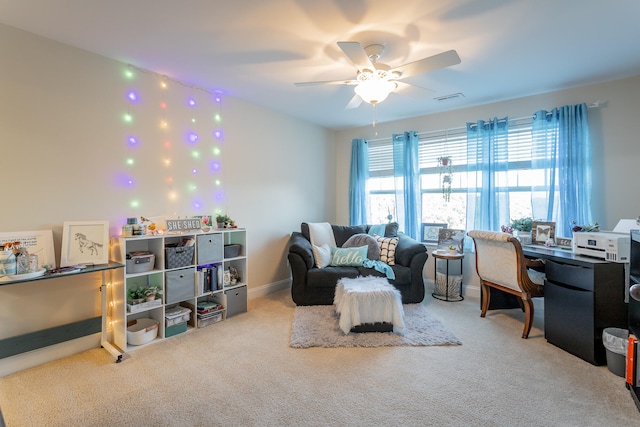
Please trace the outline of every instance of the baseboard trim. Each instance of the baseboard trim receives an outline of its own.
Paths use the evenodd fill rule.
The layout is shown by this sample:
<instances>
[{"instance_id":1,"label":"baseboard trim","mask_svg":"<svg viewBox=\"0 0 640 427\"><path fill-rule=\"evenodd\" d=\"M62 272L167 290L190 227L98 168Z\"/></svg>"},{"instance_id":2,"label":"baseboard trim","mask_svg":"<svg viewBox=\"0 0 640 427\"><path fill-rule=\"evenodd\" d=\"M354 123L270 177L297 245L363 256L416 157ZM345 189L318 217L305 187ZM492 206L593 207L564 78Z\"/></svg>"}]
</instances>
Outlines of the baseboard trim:
<instances>
[{"instance_id":1,"label":"baseboard trim","mask_svg":"<svg viewBox=\"0 0 640 427\"><path fill-rule=\"evenodd\" d=\"M267 284L253 288L253 287L248 290L248 299L251 300L257 298L262 297L267 295L281 290L288 289L291 287L291 279L287 279Z\"/></svg>"}]
</instances>

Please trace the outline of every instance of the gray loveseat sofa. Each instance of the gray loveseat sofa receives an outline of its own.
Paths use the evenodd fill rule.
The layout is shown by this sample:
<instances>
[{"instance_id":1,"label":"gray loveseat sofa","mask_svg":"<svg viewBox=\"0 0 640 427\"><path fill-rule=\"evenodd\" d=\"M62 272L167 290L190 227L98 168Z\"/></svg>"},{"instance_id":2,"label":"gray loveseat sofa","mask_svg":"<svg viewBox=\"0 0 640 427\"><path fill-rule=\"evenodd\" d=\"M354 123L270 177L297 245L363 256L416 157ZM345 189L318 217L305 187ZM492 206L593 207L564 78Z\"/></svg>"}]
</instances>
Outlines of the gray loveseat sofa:
<instances>
[{"instance_id":1,"label":"gray loveseat sofa","mask_svg":"<svg viewBox=\"0 0 640 427\"><path fill-rule=\"evenodd\" d=\"M300 232L293 232L290 238L288 246L288 258L292 274L292 282L291 291L293 300L296 305L332 305L337 282L341 278L354 278L360 276L376 276L385 277L385 274L373 268L337 266L317 267L312 249L308 224L302 223ZM403 304L423 302L425 294L423 275L423 268L428 256L425 246L416 240L403 233L398 233L398 223L386 224L384 237L400 237L395 252L395 264L391 267L396 278L388 281L400 291ZM365 234L369 232L371 225L344 226L331 225L337 246L341 247L354 234Z\"/></svg>"}]
</instances>

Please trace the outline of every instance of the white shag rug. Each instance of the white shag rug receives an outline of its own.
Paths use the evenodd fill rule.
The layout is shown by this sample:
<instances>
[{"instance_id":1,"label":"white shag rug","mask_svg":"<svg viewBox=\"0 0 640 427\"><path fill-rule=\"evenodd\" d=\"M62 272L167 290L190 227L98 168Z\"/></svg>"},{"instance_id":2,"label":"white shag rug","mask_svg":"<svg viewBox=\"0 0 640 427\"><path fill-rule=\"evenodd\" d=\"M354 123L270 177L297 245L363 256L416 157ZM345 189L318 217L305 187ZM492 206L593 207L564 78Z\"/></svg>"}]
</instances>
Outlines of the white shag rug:
<instances>
[{"instance_id":1,"label":"white shag rug","mask_svg":"<svg viewBox=\"0 0 640 427\"><path fill-rule=\"evenodd\" d=\"M427 311L423 304L403 304L405 316L405 327L402 335L390 332L344 333L339 326L339 318L333 305L305 306L299 306L295 308L292 328L290 346L296 348L323 347L329 348L338 347L370 347L393 346L424 346L447 345L462 345L461 341L447 329L445 325Z\"/></svg>"}]
</instances>

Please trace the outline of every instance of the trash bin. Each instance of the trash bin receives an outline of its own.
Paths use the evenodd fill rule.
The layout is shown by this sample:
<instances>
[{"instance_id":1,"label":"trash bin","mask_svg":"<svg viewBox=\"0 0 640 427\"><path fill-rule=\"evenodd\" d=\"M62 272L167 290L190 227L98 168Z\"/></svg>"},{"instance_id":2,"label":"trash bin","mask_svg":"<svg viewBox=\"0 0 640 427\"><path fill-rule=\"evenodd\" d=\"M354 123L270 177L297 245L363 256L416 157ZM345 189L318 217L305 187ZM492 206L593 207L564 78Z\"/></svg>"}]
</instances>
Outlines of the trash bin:
<instances>
[{"instance_id":1,"label":"trash bin","mask_svg":"<svg viewBox=\"0 0 640 427\"><path fill-rule=\"evenodd\" d=\"M604 329L602 338L606 353L607 366L610 371L618 376L625 377L626 365L626 358L629 332L627 329L615 328L612 327Z\"/></svg>"}]
</instances>

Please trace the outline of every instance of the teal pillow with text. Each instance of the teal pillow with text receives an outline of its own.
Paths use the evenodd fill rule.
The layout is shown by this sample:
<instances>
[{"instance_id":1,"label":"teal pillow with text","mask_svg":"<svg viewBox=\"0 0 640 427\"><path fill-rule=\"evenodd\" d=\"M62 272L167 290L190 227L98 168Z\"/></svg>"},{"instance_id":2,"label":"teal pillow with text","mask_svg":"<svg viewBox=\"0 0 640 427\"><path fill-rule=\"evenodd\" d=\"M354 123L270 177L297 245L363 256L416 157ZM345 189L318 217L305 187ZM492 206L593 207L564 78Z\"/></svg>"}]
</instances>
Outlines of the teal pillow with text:
<instances>
[{"instance_id":1,"label":"teal pillow with text","mask_svg":"<svg viewBox=\"0 0 640 427\"><path fill-rule=\"evenodd\" d=\"M362 247L342 248L337 247L331 248L331 259L330 266L362 266L367 256L368 246L360 246Z\"/></svg>"}]
</instances>

